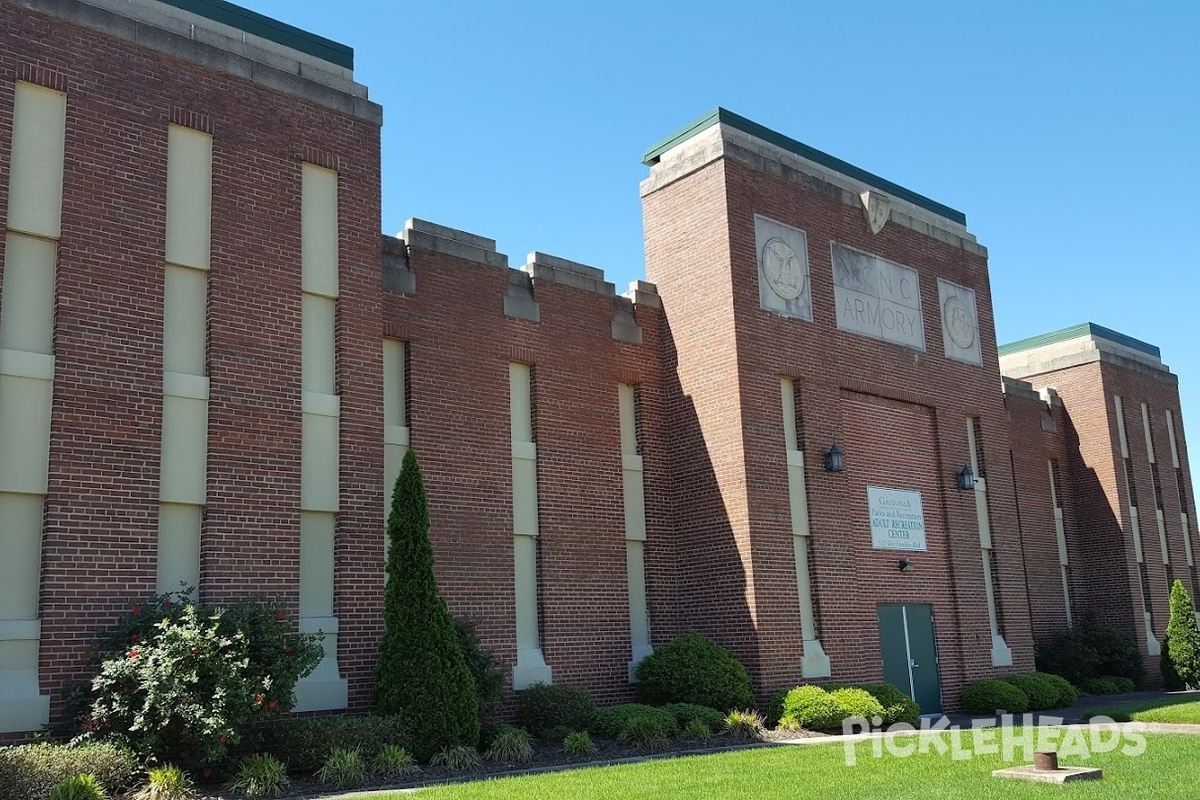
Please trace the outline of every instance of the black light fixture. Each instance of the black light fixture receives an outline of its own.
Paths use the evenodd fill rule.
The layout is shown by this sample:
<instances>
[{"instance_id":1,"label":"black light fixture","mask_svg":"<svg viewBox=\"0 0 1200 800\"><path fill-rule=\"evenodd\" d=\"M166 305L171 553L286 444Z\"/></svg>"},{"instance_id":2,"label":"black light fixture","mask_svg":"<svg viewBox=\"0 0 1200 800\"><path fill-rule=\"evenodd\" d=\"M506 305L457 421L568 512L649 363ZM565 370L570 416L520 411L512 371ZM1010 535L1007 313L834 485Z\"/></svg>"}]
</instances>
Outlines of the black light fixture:
<instances>
[{"instance_id":1,"label":"black light fixture","mask_svg":"<svg viewBox=\"0 0 1200 800\"><path fill-rule=\"evenodd\" d=\"M969 465L964 465L960 471L956 474L956 485L958 489L966 491L974 490L976 481L973 471Z\"/></svg>"},{"instance_id":2,"label":"black light fixture","mask_svg":"<svg viewBox=\"0 0 1200 800\"><path fill-rule=\"evenodd\" d=\"M909 572L913 571L915 566L913 561L906 559L901 559L898 563L899 570L902 572Z\"/></svg>"},{"instance_id":3,"label":"black light fixture","mask_svg":"<svg viewBox=\"0 0 1200 800\"><path fill-rule=\"evenodd\" d=\"M842 472L845 468L843 455L842 451L834 441L829 450L824 455L824 469L828 472Z\"/></svg>"}]
</instances>

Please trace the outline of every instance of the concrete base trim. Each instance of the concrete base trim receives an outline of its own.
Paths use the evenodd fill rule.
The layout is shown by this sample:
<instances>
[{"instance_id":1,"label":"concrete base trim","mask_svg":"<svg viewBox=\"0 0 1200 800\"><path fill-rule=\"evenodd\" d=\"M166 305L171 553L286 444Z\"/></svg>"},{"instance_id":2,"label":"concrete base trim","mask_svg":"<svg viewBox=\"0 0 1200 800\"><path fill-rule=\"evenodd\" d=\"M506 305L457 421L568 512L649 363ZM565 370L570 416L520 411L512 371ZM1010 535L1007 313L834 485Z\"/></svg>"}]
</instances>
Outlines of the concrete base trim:
<instances>
[{"instance_id":1,"label":"concrete base trim","mask_svg":"<svg viewBox=\"0 0 1200 800\"><path fill-rule=\"evenodd\" d=\"M517 664L513 667L513 688L518 691L525 689L536 683L552 684L552 670L545 662L542 650L538 648L518 650Z\"/></svg>"},{"instance_id":2,"label":"concrete base trim","mask_svg":"<svg viewBox=\"0 0 1200 800\"><path fill-rule=\"evenodd\" d=\"M1013 662L1013 654L1001 635L995 635L993 639L991 653L991 662L993 667L1005 667L1012 666Z\"/></svg>"},{"instance_id":3,"label":"concrete base trim","mask_svg":"<svg viewBox=\"0 0 1200 800\"><path fill-rule=\"evenodd\" d=\"M1100 780L1102 776L1102 770L1098 768L1070 767L1063 767L1053 770L1041 770L1031 765L993 770L992 776L998 778L1057 784L1087 780Z\"/></svg>"},{"instance_id":4,"label":"concrete base trim","mask_svg":"<svg viewBox=\"0 0 1200 800\"><path fill-rule=\"evenodd\" d=\"M820 641L814 639L803 641L803 655L801 665L803 678L826 678L831 676L831 661L824 651Z\"/></svg>"}]
</instances>

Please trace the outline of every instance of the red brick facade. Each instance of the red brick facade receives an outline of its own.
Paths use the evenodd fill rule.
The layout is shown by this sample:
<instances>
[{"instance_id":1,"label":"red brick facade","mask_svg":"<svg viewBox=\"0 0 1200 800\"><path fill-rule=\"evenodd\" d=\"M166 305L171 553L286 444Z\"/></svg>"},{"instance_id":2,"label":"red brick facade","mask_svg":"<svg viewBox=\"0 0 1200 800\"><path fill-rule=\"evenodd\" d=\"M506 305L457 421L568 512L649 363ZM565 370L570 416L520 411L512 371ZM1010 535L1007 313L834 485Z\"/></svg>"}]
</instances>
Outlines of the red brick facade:
<instances>
[{"instance_id":1,"label":"red brick facade","mask_svg":"<svg viewBox=\"0 0 1200 800\"><path fill-rule=\"evenodd\" d=\"M817 626L836 681L881 680L878 603L919 603L933 606L943 707L953 709L963 688L977 678L1033 669L1034 643L1067 627L1046 462L1058 462L1075 616L1091 611L1145 639L1112 396L1124 396L1155 630L1161 640L1170 575L1198 589L1183 548L1180 500L1162 411L1173 410L1183 485L1190 487L1177 387L1167 372L1096 361L1029 377L1034 388L1054 387L1062 401L1046 402L1017 381L1003 394L985 253L961 227L938 228L908 206L875 234L835 181L726 155L643 189L648 278L631 305L601 281L566 267L532 272L537 316L504 313L515 278L504 258L471 237L417 223L408 242L386 241L407 283L388 289L380 238L379 110L360 98L343 102L296 79L252 79L203 63L202 44L129 42L118 23L56 18L71 3L39 1L36 11L0 5L0 164L8 164L14 83L27 80L66 91L67 109L62 231L57 264L54 395L41 568L39 677L57 718L69 688L89 677L85 651L92 636L156 586L167 130L175 122L213 134L213 204L206 361L210 385L207 481L200 550L200 597L209 602L263 593L298 608L301 405L300 165L307 160L337 170L340 242L336 345L340 424L340 499L334 553L339 670L349 684L349 710L370 709L383 584L383 337L407 341L407 422L427 483L439 583L454 613L476 617L484 643L511 665L516 655L508 363L532 364L538 478L540 634L556 682L586 685L601 703L629 700L630 631L618 383L636 384L645 485L647 603L654 644L696 628L734 650L751 670L759 696L800 681L801 632L779 380L793 378L811 521L811 572ZM837 242L917 270L926 347L922 352L838 328L829 245ZM760 308L755 214L806 231L813 319L790 319ZM928 549L914 554L871 548L867 486L897 487L922 493ZM969 460L967 418L977 418L992 535L997 624L1012 653L1012 666L993 667L975 493L955 488L955 474ZM964 363L943 355L938 278L974 291L981 364ZM1162 565L1139 406L1150 404L1172 566ZM845 451L846 471L826 473L821 458L834 441ZM616 334L631 308L641 338ZM906 554L916 563L912 573L896 568Z\"/></svg>"}]
</instances>

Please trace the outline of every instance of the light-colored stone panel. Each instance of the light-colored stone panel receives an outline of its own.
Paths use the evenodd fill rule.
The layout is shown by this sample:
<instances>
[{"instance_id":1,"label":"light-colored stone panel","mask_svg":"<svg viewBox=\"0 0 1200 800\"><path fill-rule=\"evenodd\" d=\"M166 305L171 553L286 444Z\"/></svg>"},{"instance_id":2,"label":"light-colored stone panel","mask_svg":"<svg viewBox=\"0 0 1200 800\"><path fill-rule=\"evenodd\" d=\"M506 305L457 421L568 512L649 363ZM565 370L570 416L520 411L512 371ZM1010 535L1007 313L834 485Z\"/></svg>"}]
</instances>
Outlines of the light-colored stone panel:
<instances>
[{"instance_id":1,"label":"light-colored stone panel","mask_svg":"<svg viewBox=\"0 0 1200 800\"><path fill-rule=\"evenodd\" d=\"M208 401L164 395L161 450L160 501L167 503L179 503L200 506L206 502L206 481Z\"/></svg>"},{"instance_id":2,"label":"light-colored stone panel","mask_svg":"<svg viewBox=\"0 0 1200 800\"><path fill-rule=\"evenodd\" d=\"M50 240L10 232L7 237L4 264L3 292L0 296L0 348L34 353L49 354L53 353L54 292L56 256L56 244Z\"/></svg>"},{"instance_id":3,"label":"light-colored stone panel","mask_svg":"<svg viewBox=\"0 0 1200 800\"><path fill-rule=\"evenodd\" d=\"M1181 526L1185 548L1186 562L1189 567L1195 566L1194 552L1192 542L1192 534L1190 528L1189 515L1185 512L1181 512Z\"/></svg>"},{"instance_id":4,"label":"light-colored stone panel","mask_svg":"<svg viewBox=\"0 0 1200 800\"><path fill-rule=\"evenodd\" d=\"M1156 457L1151 430L1149 408L1146 403L1141 403L1140 406L1148 460L1150 464L1156 463Z\"/></svg>"},{"instance_id":5,"label":"light-colored stone panel","mask_svg":"<svg viewBox=\"0 0 1200 800\"><path fill-rule=\"evenodd\" d=\"M623 472L623 496L626 539L642 541L646 540L646 528L644 494L644 479L642 469L631 469L625 468ZM641 460L637 455L627 458Z\"/></svg>"},{"instance_id":6,"label":"light-colored stone panel","mask_svg":"<svg viewBox=\"0 0 1200 800\"><path fill-rule=\"evenodd\" d=\"M1159 538L1162 561L1163 565L1168 565L1170 560L1164 514L1163 509L1156 509L1156 519Z\"/></svg>"},{"instance_id":7,"label":"light-colored stone panel","mask_svg":"<svg viewBox=\"0 0 1200 800\"><path fill-rule=\"evenodd\" d=\"M0 374L0 492L8 492L43 495L47 492L52 388L52 381Z\"/></svg>"},{"instance_id":8,"label":"light-colored stone panel","mask_svg":"<svg viewBox=\"0 0 1200 800\"><path fill-rule=\"evenodd\" d=\"M65 131L66 94L33 84L17 81L15 89L12 126L12 142L7 225L9 229L56 239L60 236Z\"/></svg>"},{"instance_id":9,"label":"light-colored stone panel","mask_svg":"<svg viewBox=\"0 0 1200 800\"><path fill-rule=\"evenodd\" d=\"M334 577L334 516L330 513L301 512L300 572L300 617L328 617L333 615Z\"/></svg>"},{"instance_id":10,"label":"light-colored stone panel","mask_svg":"<svg viewBox=\"0 0 1200 800\"><path fill-rule=\"evenodd\" d=\"M981 365L981 340L979 329L975 291L969 288L961 286L939 278L938 283L944 351L947 358L977 365Z\"/></svg>"},{"instance_id":11,"label":"light-colored stone panel","mask_svg":"<svg viewBox=\"0 0 1200 800\"><path fill-rule=\"evenodd\" d=\"M1165 412L1167 430L1172 462L1173 469L1179 469L1180 465L1173 413L1169 408Z\"/></svg>"},{"instance_id":12,"label":"light-colored stone panel","mask_svg":"<svg viewBox=\"0 0 1200 800\"><path fill-rule=\"evenodd\" d=\"M383 339L383 400L384 424L394 426L407 426L405 377L406 371L406 342L394 339Z\"/></svg>"},{"instance_id":13,"label":"light-colored stone panel","mask_svg":"<svg viewBox=\"0 0 1200 800\"><path fill-rule=\"evenodd\" d=\"M798 441L796 421L795 388L793 379L788 378L780 378L782 413L782 418L784 434L784 441L786 452L798 451Z\"/></svg>"},{"instance_id":14,"label":"light-colored stone panel","mask_svg":"<svg viewBox=\"0 0 1200 800\"><path fill-rule=\"evenodd\" d=\"M1114 406L1114 412L1116 416L1121 457L1128 460L1129 456L1128 440L1124 415L1123 398L1115 394L1113 398Z\"/></svg>"},{"instance_id":15,"label":"light-colored stone panel","mask_svg":"<svg viewBox=\"0 0 1200 800\"><path fill-rule=\"evenodd\" d=\"M3 544L3 555L0 559L0 619L35 619L38 607L43 514L43 496L39 494L0 493L0 540Z\"/></svg>"},{"instance_id":16,"label":"light-colored stone panel","mask_svg":"<svg viewBox=\"0 0 1200 800\"><path fill-rule=\"evenodd\" d=\"M786 316L807 320L813 319L806 233L802 230L756 215L754 218L758 282L761 308Z\"/></svg>"},{"instance_id":17,"label":"light-colored stone panel","mask_svg":"<svg viewBox=\"0 0 1200 800\"><path fill-rule=\"evenodd\" d=\"M319 635L323 650L323 657L313 672L299 681L296 687L296 704L292 710L299 712L344 709L348 703L348 681L341 677L337 661L337 646L340 620L332 616L301 616L298 626L301 633Z\"/></svg>"},{"instance_id":18,"label":"light-colored stone panel","mask_svg":"<svg viewBox=\"0 0 1200 800\"><path fill-rule=\"evenodd\" d=\"M621 442L621 450L623 454L631 455L639 453L636 419L636 411L637 403L635 386L623 383L618 385L619 418Z\"/></svg>"},{"instance_id":19,"label":"light-colored stone panel","mask_svg":"<svg viewBox=\"0 0 1200 800\"><path fill-rule=\"evenodd\" d=\"M200 539L202 519L202 506L171 503L162 503L159 509L157 576L157 588L160 593L177 592L184 586L195 588L199 586Z\"/></svg>"},{"instance_id":20,"label":"light-colored stone panel","mask_svg":"<svg viewBox=\"0 0 1200 800\"><path fill-rule=\"evenodd\" d=\"M0 348L0 375L4 375L48 381L53 381L54 375L55 360L53 355L5 349Z\"/></svg>"},{"instance_id":21,"label":"light-colored stone panel","mask_svg":"<svg viewBox=\"0 0 1200 800\"><path fill-rule=\"evenodd\" d=\"M301 216L302 238L302 291L332 298L338 297L338 173L312 164L304 163L302 167L302 209Z\"/></svg>"},{"instance_id":22,"label":"light-colored stone panel","mask_svg":"<svg viewBox=\"0 0 1200 800\"><path fill-rule=\"evenodd\" d=\"M304 413L302 418L301 467L301 508L306 511L336 512L339 508L339 418L318 414Z\"/></svg>"},{"instance_id":23,"label":"light-colored stone panel","mask_svg":"<svg viewBox=\"0 0 1200 800\"><path fill-rule=\"evenodd\" d=\"M305 391L332 395L336 393L335 362L335 331L336 301L327 297L306 293L302 297L302 386Z\"/></svg>"},{"instance_id":24,"label":"light-colored stone panel","mask_svg":"<svg viewBox=\"0 0 1200 800\"><path fill-rule=\"evenodd\" d=\"M163 334L163 359L165 371L198 376L205 376L206 337L207 273L201 270L167 264L165 271L164 283Z\"/></svg>"},{"instance_id":25,"label":"light-colored stone panel","mask_svg":"<svg viewBox=\"0 0 1200 800\"><path fill-rule=\"evenodd\" d=\"M787 451L787 464L789 503L793 535L808 536L811 532L809 513L807 505L807 496L804 455L799 451Z\"/></svg>"},{"instance_id":26,"label":"light-colored stone panel","mask_svg":"<svg viewBox=\"0 0 1200 800\"><path fill-rule=\"evenodd\" d=\"M839 328L922 351L926 350L920 299L918 271L867 253L833 242L831 251L837 324Z\"/></svg>"},{"instance_id":27,"label":"light-colored stone panel","mask_svg":"<svg viewBox=\"0 0 1200 800\"><path fill-rule=\"evenodd\" d=\"M531 367L525 363L510 363L510 414L511 438L513 442L533 442Z\"/></svg>"},{"instance_id":28,"label":"light-colored stone panel","mask_svg":"<svg viewBox=\"0 0 1200 800\"><path fill-rule=\"evenodd\" d=\"M1144 563L1144 554L1142 540L1140 533L1140 526L1139 511L1136 506L1129 506L1130 524L1130 528L1134 546L1135 555L1135 559L1138 564Z\"/></svg>"},{"instance_id":29,"label":"light-colored stone panel","mask_svg":"<svg viewBox=\"0 0 1200 800\"><path fill-rule=\"evenodd\" d=\"M527 649L540 647L538 627L537 578L537 541L535 536L517 535L514 539L514 559L517 649Z\"/></svg>"},{"instance_id":30,"label":"light-colored stone panel","mask_svg":"<svg viewBox=\"0 0 1200 800\"><path fill-rule=\"evenodd\" d=\"M385 467L384 516L385 522L390 512L395 483L401 471L404 457L408 450L406 445L385 444L384 450L385 460Z\"/></svg>"},{"instance_id":31,"label":"light-colored stone panel","mask_svg":"<svg viewBox=\"0 0 1200 800\"><path fill-rule=\"evenodd\" d=\"M212 171L212 135L172 124L168 130L166 231L166 260L170 263L205 270L209 269L211 231Z\"/></svg>"},{"instance_id":32,"label":"light-colored stone panel","mask_svg":"<svg viewBox=\"0 0 1200 800\"><path fill-rule=\"evenodd\" d=\"M536 460L515 457L512 461L513 481L513 511L514 533L535 536L539 534L537 493Z\"/></svg>"},{"instance_id":33,"label":"light-colored stone panel","mask_svg":"<svg viewBox=\"0 0 1200 800\"><path fill-rule=\"evenodd\" d=\"M627 543L627 571L630 612L630 628L633 657L630 665L631 671L643 657L652 651L646 593L644 542L630 539Z\"/></svg>"}]
</instances>

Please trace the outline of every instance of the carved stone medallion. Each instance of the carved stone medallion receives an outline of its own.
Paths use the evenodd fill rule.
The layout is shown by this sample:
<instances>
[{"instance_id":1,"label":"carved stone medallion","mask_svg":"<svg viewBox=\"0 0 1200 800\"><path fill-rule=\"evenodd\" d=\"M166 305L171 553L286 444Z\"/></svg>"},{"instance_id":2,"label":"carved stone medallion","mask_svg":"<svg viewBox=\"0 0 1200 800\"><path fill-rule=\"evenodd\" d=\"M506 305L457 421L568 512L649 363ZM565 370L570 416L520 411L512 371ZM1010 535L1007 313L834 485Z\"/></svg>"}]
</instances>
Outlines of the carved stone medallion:
<instances>
[{"instance_id":1,"label":"carved stone medallion","mask_svg":"<svg viewBox=\"0 0 1200 800\"><path fill-rule=\"evenodd\" d=\"M796 299L803 291L806 278L804 270L794 250L782 238L776 237L770 239L764 246L762 251L763 269L768 285L777 295L785 300Z\"/></svg>"},{"instance_id":2,"label":"carved stone medallion","mask_svg":"<svg viewBox=\"0 0 1200 800\"><path fill-rule=\"evenodd\" d=\"M970 310L964 302L957 297L951 296L945 302L943 309L943 316L947 332L954 344L965 350L969 349L973 346L976 334L974 321Z\"/></svg>"},{"instance_id":3,"label":"carved stone medallion","mask_svg":"<svg viewBox=\"0 0 1200 800\"><path fill-rule=\"evenodd\" d=\"M879 233L888 221L890 214L890 200L885 196L877 192L865 190L860 195L869 228L873 234Z\"/></svg>"}]
</instances>

